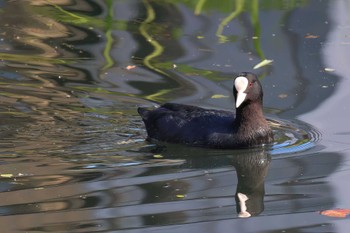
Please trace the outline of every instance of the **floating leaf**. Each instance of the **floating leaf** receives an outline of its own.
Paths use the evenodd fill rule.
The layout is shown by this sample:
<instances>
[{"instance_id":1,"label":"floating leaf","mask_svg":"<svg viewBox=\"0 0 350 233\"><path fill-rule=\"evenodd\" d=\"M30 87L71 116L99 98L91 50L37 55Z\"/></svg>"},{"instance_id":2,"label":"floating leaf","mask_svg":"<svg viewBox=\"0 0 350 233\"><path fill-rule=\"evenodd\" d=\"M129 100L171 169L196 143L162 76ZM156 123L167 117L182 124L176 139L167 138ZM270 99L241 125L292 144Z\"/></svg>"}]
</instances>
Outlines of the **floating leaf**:
<instances>
[{"instance_id":1,"label":"floating leaf","mask_svg":"<svg viewBox=\"0 0 350 233\"><path fill-rule=\"evenodd\" d=\"M318 35L313 35L309 33L308 32L305 36L306 39L315 39L321 37Z\"/></svg>"},{"instance_id":2,"label":"floating leaf","mask_svg":"<svg viewBox=\"0 0 350 233\"><path fill-rule=\"evenodd\" d=\"M279 93L278 98L283 99L288 97L288 94L283 93L281 94L280 95Z\"/></svg>"},{"instance_id":3,"label":"floating leaf","mask_svg":"<svg viewBox=\"0 0 350 233\"><path fill-rule=\"evenodd\" d=\"M7 178L12 178L13 176L13 174L0 174L0 177Z\"/></svg>"},{"instance_id":4,"label":"floating leaf","mask_svg":"<svg viewBox=\"0 0 350 233\"><path fill-rule=\"evenodd\" d=\"M344 218L348 215L350 214L350 209L336 209L332 210L325 210L320 212L320 214L326 216L331 217Z\"/></svg>"},{"instance_id":5,"label":"floating leaf","mask_svg":"<svg viewBox=\"0 0 350 233\"><path fill-rule=\"evenodd\" d=\"M157 154L152 156L155 158L163 158L163 156L159 154Z\"/></svg>"},{"instance_id":6,"label":"floating leaf","mask_svg":"<svg viewBox=\"0 0 350 233\"><path fill-rule=\"evenodd\" d=\"M176 197L179 198L185 198L185 195L179 194L177 194Z\"/></svg>"},{"instance_id":7,"label":"floating leaf","mask_svg":"<svg viewBox=\"0 0 350 233\"><path fill-rule=\"evenodd\" d=\"M131 139L127 139L127 140L118 141L117 144L120 145L124 145L129 144L135 142L135 141Z\"/></svg>"},{"instance_id":8,"label":"floating leaf","mask_svg":"<svg viewBox=\"0 0 350 233\"><path fill-rule=\"evenodd\" d=\"M267 65L270 65L273 61L274 60L270 60L266 59L262 61L253 67L253 69L257 69Z\"/></svg>"},{"instance_id":9,"label":"floating leaf","mask_svg":"<svg viewBox=\"0 0 350 233\"><path fill-rule=\"evenodd\" d=\"M136 68L136 66L134 65L129 65L125 68L128 70L130 70Z\"/></svg>"},{"instance_id":10,"label":"floating leaf","mask_svg":"<svg viewBox=\"0 0 350 233\"><path fill-rule=\"evenodd\" d=\"M210 97L214 99L223 98L227 98L230 96L226 96L221 94L216 94Z\"/></svg>"},{"instance_id":11,"label":"floating leaf","mask_svg":"<svg viewBox=\"0 0 350 233\"><path fill-rule=\"evenodd\" d=\"M325 68L323 69L327 72L334 72L336 70L332 68Z\"/></svg>"}]
</instances>

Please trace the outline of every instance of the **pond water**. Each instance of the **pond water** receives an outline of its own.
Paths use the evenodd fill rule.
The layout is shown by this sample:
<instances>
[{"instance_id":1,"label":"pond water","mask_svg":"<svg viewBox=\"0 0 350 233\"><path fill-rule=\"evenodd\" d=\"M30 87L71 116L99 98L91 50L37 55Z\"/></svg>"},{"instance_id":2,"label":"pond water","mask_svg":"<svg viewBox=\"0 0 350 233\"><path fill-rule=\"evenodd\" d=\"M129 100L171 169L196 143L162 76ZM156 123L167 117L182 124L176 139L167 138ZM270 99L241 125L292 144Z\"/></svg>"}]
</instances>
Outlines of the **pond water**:
<instances>
[{"instance_id":1,"label":"pond water","mask_svg":"<svg viewBox=\"0 0 350 233\"><path fill-rule=\"evenodd\" d=\"M3 232L172 232L253 232L273 233L282 232L348 232L350 225L349 219L323 216L319 212L326 209L350 208L349 188L350 168L350 106L349 102L350 70L350 5L347 0L227 1L185 0L172 1L132 0L79 1L61 0L0 0L0 135L0 222ZM138 106L154 106L168 101L226 110L233 110L232 83L234 75L242 71L252 71L258 75L264 89L264 110L275 133L276 141L272 148L260 148L241 150L213 150L166 144L152 144L145 141L146 133L142 122L136 111ZM240 218L245 214L238 201L239 193L247 196L246 208L251 218ZM254 69L263 60L273 60L270 64Z\"/></svg>"}]
</instances>

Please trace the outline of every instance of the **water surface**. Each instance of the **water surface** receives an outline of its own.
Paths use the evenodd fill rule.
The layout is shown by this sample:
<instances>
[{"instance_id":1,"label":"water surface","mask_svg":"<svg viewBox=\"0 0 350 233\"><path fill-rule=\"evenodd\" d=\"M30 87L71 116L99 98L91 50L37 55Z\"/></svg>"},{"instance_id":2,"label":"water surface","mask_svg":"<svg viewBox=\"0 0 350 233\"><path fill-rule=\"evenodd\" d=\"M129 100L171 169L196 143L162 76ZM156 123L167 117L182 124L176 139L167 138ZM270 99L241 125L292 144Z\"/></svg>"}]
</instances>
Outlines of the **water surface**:
<instances>
[{"instance_id":1,"label":"water surface","mask_svg":"<svg viewBox=\"0 0 350 233\"><path fill-rule=\"evenodd\" d=\"M130 1L16 1L1 1L0 68L0 223L4 232L264 232L348 232L348 219L337 219L319 215L320 210L350 207L348 195L350 132L348 121L350 116L348 84L349 36L348 1L309 0L299 1L215 1ZM213 150L166 144L152 144L145 141L146 133L136 110L138 106L152 106L169 101L227 110L233 109L232 82L234 75L242 71L253 71L259 76L265 92L264 99L265 112L275 133L276 141L272 147L237 150ZM239 192L248 196L247 207L251 217L243 219L237 200ZM274 61L270 64L257 69L252 68L265 59Z\"/></svg>"}]
</instances>

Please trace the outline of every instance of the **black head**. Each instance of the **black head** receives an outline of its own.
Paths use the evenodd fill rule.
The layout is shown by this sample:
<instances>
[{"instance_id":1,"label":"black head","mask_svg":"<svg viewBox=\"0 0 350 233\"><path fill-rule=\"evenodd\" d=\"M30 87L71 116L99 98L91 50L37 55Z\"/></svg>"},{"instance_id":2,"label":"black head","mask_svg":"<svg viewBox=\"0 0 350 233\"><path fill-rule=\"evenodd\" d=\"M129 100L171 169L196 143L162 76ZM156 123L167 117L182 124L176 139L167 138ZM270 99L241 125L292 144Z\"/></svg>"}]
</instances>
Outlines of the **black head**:
<instances>
[{"instance_id":1,"label":"black head","mask_svg":"<svg viewBox=\"0 0 350 233\"><path fill-rule=\"evenodd\" d=\"M244 73L241 73L235 78L233 88L233 94L236 101L236 108L242 107L252 102L260 102L262 105L262 100L263 94L262 87L256 75L252 73L246 72L242 72Z\"/></svg>"}]
</instances>

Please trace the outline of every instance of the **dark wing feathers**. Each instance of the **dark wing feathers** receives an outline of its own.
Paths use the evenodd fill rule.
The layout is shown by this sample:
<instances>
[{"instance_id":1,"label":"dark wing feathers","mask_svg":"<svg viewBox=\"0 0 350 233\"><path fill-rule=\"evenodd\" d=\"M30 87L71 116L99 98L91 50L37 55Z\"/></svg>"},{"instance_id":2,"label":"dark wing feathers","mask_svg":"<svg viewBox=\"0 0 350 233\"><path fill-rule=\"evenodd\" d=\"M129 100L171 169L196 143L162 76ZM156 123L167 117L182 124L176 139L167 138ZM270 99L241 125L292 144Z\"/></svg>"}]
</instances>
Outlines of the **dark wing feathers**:
<instances>
[{"instance_id":1,"label":"dark wing feathers","mask_svg":"<svg viewBox=\"0 0 350 233\"><path fill-rule=\"evenodd\" d=\"M148 135L151 138L167 141L194 144L205 144L214 131L226 133L230 132L230 126L233 122L234 118L234 114L232 112L216 110L204 109L203 108L179 104L167 103L158 108L151 110L140 108L138 110L145 124Z\"/></svg>"}]
</instances>

